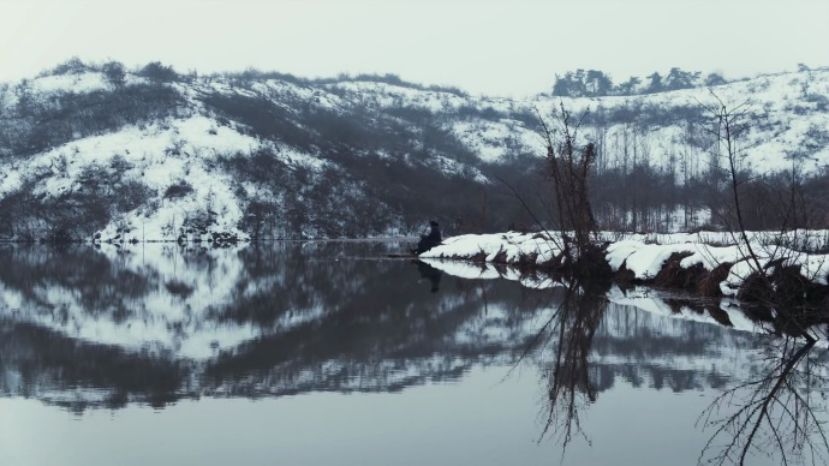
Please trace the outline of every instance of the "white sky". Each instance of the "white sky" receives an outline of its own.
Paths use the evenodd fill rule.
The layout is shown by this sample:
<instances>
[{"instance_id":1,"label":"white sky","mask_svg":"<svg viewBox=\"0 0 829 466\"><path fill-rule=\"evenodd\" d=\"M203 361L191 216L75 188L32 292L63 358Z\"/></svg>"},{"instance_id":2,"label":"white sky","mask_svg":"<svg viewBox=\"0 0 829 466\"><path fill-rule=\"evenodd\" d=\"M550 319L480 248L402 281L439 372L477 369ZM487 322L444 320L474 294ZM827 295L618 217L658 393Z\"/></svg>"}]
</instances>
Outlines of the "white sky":
<instances>
[{"instance_id":1,"label":"white sky","mask_svg":"<svg viewBox=\"0 0 829 466\"><path fill-rule=\"evenodd\" d=\"M0 82L29 76L74 56L93 61L117 59L131 66L159 59L183 71L241 70L250 67L287 72L303 76L328 76L343 72L393 72L410 81L458 86L472 92L519 95L549 90L556 74L581 67L603 69L618 80L676 66L692 70L717 71L733 76L794 69L799 61L814 66L829 65L829 0L365 0L148 0L144 1L94 0L0 0Z\"/></svg>"}]
</instances>

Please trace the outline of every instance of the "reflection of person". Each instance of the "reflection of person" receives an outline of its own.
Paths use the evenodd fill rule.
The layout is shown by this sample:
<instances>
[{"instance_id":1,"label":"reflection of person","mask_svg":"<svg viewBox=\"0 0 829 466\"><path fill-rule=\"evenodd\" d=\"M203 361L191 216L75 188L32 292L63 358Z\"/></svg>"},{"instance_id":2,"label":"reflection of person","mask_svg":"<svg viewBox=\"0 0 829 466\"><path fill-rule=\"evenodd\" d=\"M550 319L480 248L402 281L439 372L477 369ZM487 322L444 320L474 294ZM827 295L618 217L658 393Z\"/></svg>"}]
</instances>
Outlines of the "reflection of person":
<instances>
[{"instance_id":1,"label":"reflection of person","mask_svg":"<svg viewBox=\"0 0 829 466\"><path fill-rule=\"evenodd\" d=\"M442 275L441 271L421 261L417 261L418 270L420 274L421 278L427 278L431 283L431 292L435 293L439 291L439 287Z\"/></svg>"},{"instance_id":2,"label":"reflection of person","mask_svg":"<svg viewBox=\"0 0 829 466\"><path fill-rule=\"evenodd\" d=\"M418 255L432 248L441 244L442 239L438 223L433 220L430 223L430 231L428 235L422 235L416 250L412 252Z\"/></svg>"}]
</instances>

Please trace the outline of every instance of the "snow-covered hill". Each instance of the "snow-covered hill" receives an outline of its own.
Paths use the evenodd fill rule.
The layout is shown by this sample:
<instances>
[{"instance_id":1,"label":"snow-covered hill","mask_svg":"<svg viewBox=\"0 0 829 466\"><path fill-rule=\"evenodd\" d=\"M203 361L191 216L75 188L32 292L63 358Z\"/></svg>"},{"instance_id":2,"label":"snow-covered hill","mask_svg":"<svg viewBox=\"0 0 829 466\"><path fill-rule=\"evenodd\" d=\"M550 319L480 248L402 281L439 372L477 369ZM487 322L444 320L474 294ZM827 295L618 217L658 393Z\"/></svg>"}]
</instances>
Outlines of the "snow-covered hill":
<instances>
[{"instance_id":1,"label":"snow-covered hill","mask_svg":"<svg viewBox=\"0 0 829 466\"><path fill-rule=\"evenodd\" d=\"M433 216L455 232L505 227L530 220L501 180L517 186L541 179L539 166L545 151L537 129L536 110L545 116L562 105L576 114L585 113L581 135L598 143L603 168L649 161L651 166L680 178L700 175L710 166L712 145L705 107L717 102L707 87L645 95L568 98L541 95L523 100L468 95L453 89L429 88L377 77L305 80L283 75L254 73L222 76L158 76L135 73L116 80L102 69L74 64L23 82L0 86L0 239L97 239L120 241L191 239L224 240L254 237L329 237L407 234ZM720 85L711 90L734 107L744 103L751 128L744 140L746 166L760 173L790 169L794 160L803 173L819 173L829 164L829 69L762 76Z\"/></svg>"}]
</instances>

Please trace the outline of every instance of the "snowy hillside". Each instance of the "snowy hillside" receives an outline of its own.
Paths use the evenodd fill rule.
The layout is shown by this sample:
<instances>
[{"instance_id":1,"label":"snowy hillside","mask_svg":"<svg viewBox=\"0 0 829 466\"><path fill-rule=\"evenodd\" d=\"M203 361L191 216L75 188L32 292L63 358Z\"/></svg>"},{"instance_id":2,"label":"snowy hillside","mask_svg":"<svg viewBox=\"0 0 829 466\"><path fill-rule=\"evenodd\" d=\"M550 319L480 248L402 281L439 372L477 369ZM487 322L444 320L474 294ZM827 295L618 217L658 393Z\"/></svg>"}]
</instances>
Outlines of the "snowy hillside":
<instances>
[{"instance_id":1,"label":"snowy hillside","mask_svg":"<svg viewBox=\"0 0 829 466\"><path fill-rule=\"evenodd\" d=\"M562 104L575 113L587 112L581 134L599 144L602 169L648 161L652 169L676 178L700 176L711 163L711 145L704 106L716 102L706 87L646 95L570 98L543 96L522 100L467 95L457 90L425 87L377 77L307 80L276 74L248 73L220 76L181 76L171 72L137 72L113 77L106 70L75 63L23 82L0 86L0 239L102 240L107 241L178 240L229 241L254 237L343 237L412 234L429 218L436 218L452 232L499 229L532 222L501 180L524 186L543 179L541 163L545 150L537 131L536 108L545 116ZM746 100L751 126L745 141L747 167L759 172L788 170L795 159L804 173L820 173L829 163L829 70L775 74L714 87L721 99L736 106Z\"/></svg>"},{"instance_id":2,"label":"snowy hillside","mask_svg":"<svg viewBox=\"0 0 829 466\"><path fill-rule=\"evenodd\" d=\"M772 74L715 86L628 96L581 97L576 98L541 95L525 100L457 95L450 92L416 90L382 83L348 82L328 85L328 89L343 91L352 99L361 99L380 109L416 108L434 113L444 121L444 125L482 160L488 162L503 162L512 155L523 153L545 155L544 144L533 122L536 108L546 117L562 106L575 115L587 114L583 126L591 140L601 139L610 164L621 163L626 137L630 152L636 150L659 166L673 163L686 154L705 157L693 166L698 171L707 162L704 132L698 126L705 123L709 108L718 106L717 97L733 108L742 107L746 112L745 120L752 126L744 142L747 163L756 171L789 170L792 157L799 159L805 172L814 172L829 165L829 69Z\"/></svg>"}]
</instances>

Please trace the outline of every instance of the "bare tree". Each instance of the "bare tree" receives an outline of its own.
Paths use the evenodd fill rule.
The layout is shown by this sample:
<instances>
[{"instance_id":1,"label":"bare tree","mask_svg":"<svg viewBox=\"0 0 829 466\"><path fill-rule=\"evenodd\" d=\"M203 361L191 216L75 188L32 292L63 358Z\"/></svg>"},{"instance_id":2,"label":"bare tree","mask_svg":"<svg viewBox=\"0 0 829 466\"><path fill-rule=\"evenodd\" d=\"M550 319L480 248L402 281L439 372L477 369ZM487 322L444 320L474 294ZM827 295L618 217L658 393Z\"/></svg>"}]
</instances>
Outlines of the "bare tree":
<instances>
[{"instance_id":1,"label":"bare tree","mask_svg":"<svg viewBox=\"0 0 829 466\"><path fill-rule=\"evenodd\" d=\"M825 366L826 358L812 352L816 351L815 340L805 341L786 337L767 349L766 371L725 391L714 400L698 419L698 424L713 433L700 454L699 463L719 465L730 464L746 465L749 453L753 451L778 456L782 464L787 465L794 460L816 464L822 463L829 459L829 443L821 421L817 413L824 408L825 400L821 393L827 381ZM825 355L825 348L817 352Z\"/></svg>"},{"instance_id":2,"label":"bare tree","mask_svg":"<svg viewBox=\"0 0 829 466\"><path fill-rule=\"evenodd\" d=\"M595 241L597 225L590 202L588 184L589 175L596 160L596 149L594 144L590 143L580 147L578 143L578 131L582 120L575 121L562 103L559 112L556 116L559 127L554 130L548 125L537 110L547 148L546 158L550 171L558 217L559 230L563 245L563 253L567 264L575 274L584 278L593 275L600 275L605 271L600 271L598 267L606 264L599 256L601 252Z\"/></svg>"},{"instance_id":3,"label":"bare tree","mask_svg":"<svg viewBox=\"0 0 829 466\"><path fill-rule=\"evenodd\" d=\"M793 165L788 185L766 183L762 177L752 175L744 166L747 153L741 139L750 127L748 123L751 116L748 111L748 100L731 108L712 91L711 95L715 98L717 105L709 108L714 118L715 126L711 133L716 138L717 146L716 150L724 159L729 194L732 202L731 216L732 222L726 222L743 257L752 270L744 279L738 297L758 303L775 311L780 319L785 320L788 326L795 330L795 334L811 340L815 339L814 331L809 329L807 316L815 317L825 313L819 303L808 302L806 297L810 282L801 278L798 245L797 215L805 210L803 196L798 195L799 178L797 167ZM780 206L779 226L775 231L749 233L747 228L745 206L748 192L748 200L766 210ZM768 201L757 202L758 191L767 193Z\"/></svg>"},{"instance_id":4,"label":"bare tree","mask_svg":"<svg viewBox=\"0 0 829 466\"><path fill-rule=\"evenodd\" d=\"M738 231L749 258L753 262L757 272L763 271L763 267L747 235L741 202L740 189L740 166L744 156L738 146L738 139L747 129L745 110L746 102L739 105L732 110L712 90L711 95L718 101L718 107L715 111L716 127L716 135L718 139L724 146L731 193L734 206L734 213L737 223Z\"/></svg>"}]
</instances>

